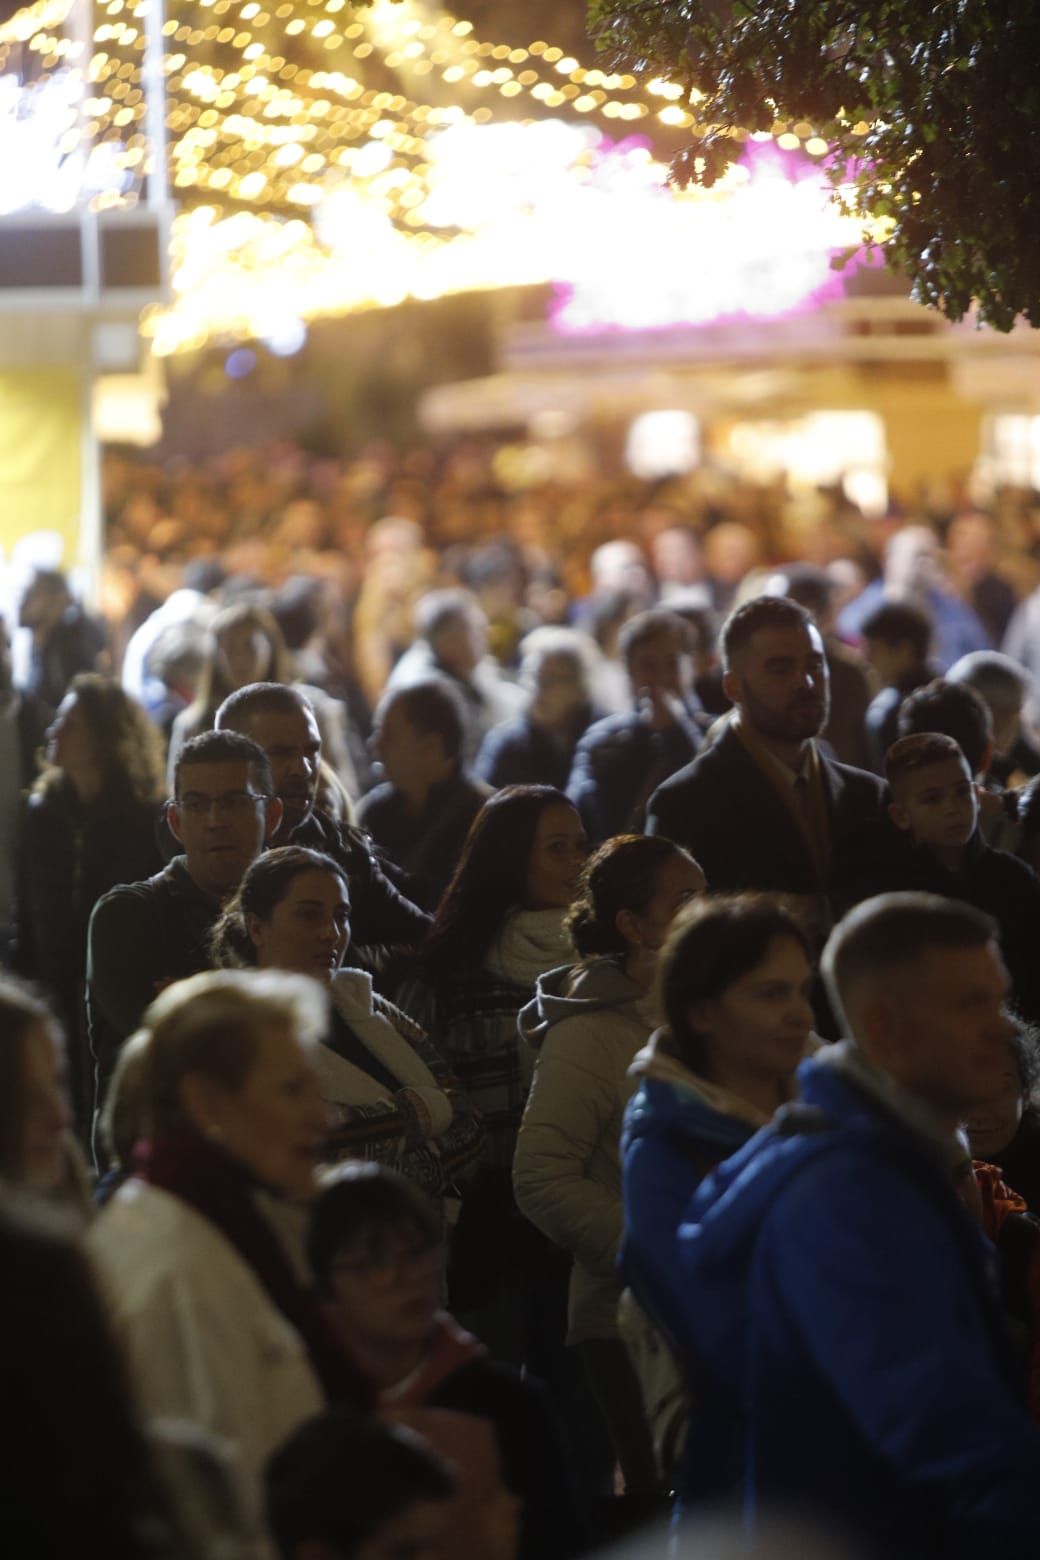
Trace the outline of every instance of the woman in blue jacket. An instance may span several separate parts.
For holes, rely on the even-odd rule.
[[[773,898],[747,895],[697,899],[678,916],[662,953],[659,968],[659,1010],[666,1020],[632,1065],[640,1083],[627,1109],[622,1138],[622,1157],[625,1233],[621,1256],[622,1272],[644,1313],[671,1344],[681,1333],[685,1296],[675,1260],[675,1231],[698,1183],[719,1163],[734,1153],[792,1097],[795,1070],[811,1045],[811,956],[807,939],[796,919]]]

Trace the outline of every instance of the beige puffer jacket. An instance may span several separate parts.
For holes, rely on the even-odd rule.
[[[572,1253],[575,1261],[570,1285],[568,1342],[618,1337],[617,1308],[622,1286],[615,1268],[623,1223],[619,1145],[624,1110],[636,1083],[627,1072],[637,1052],[645,1045],[655,1023],[652,998],[627,975],[616,960],[605,958],[552,971],[539,979],[536,997],[519,1015],[520,1033],[537,1052],[534,1079],[520,1130],[513,1170],[514,1191],[521,1211],[549,1238]]]

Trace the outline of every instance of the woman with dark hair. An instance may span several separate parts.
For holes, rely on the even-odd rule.
[[[18,923],[14,963],[18,972],[40,982],[54,999],[68,1038],[70,1090],[77,1124],[82,1133],[88,1131],[94,1093],[84,1010],[84,988],[88,922],[96,901],[115,884],[140,881],[163,866],[155,836],[162,790],[159,738],[141,707],[115,682],[92,672],[75,677],[47,733],[44,769],[27,802],[23,816],[17,867]]]
[[[282,633],[273,615],[264,606],[245,600],[228,606],[216,615],[208,629],[203,664],[193,702],[176,717],[171,732],[167,763],[168,787],[172,795],[174,770],[181,749],[188,740],[212,728],[218,708],[230,694],[254,682],[289,682],[289,661]]]
[[[1008,1060],[1000,1092],[980,1103],[965,1123],[973,1158],[998,1166],[1011,1189],[1024,1199],[1031,1214],[1040,1215],[1040,1037],[1035,1030],[1027,1029],[1014,1036],[1009,1047]]]
[[[572,1254],[568,1343],[577,1348],[607,1425],[629,1496],[652,1494],[658,1485],[657,1471],[637,1380],[619,1333],[617,1315],[622,1286],[615,1271],[623,1224],[619,1144],[623,1113],[634,1086],[628,1069],[654,1029],[656,1009],[652,990],[658,957],[677,912],[706,887],[702,871],[687,853],[662,836],[619,836],[607,842],[589,859],[567,923],[581,962],[539,977],[535,999],[520,1013],[520,1031],[539,1056],[518,1139],[512,1178],[519,1208],[543,1233]]]
[[[679,915],[661,954],[656,991],[663,1024],[633,1064],[639,1086],[626,1111],[621,1148],[625,1224],[621,1269],[637,1301],[666,1339],[677,1335],[683,1304],[674,1257],[676,1229],[698,1183],[719,1163],[734,1153],[793,1096],[795,1070],[810,1048],[813,1016],[810,998],[812,973],[810,943],[796,918],[769,897],[748,895],[699,899]],[[657,1438],[670,1442],[661,1458],[667,1470],[674,1464],[676,1450],[671,1431],[682,1432],[684,1421]]]
[[[341,966],[351,941],[349,887],[341,867],[329,857],[304,847],[287,846],[264,853],[253,862],[213,930],[210,952],[216,965],[287,970],[312,977],[328,988],[331,1001],[330,1026],[314,1056],[321,1095],[330,1113],[333,1128],[319,1151],[323,1161],[376,1158],[396,1167],[438,1198],[480,1152],[482,1128],[453,1088],[446,1067],[417,1025],[373,988],[369,973]]]
[[[87,1171],[70,1132],[71,1117],[64,1089],[64,1048],[60,1029],[50,1009],[36,993],[12,979],[0,978],[0,1186],[33,1193],[83,1216],[89,1208]]]
[[[531,1000],[538,976],[574,959],[565,920],[587,852],[579,813],[561,792],[547,786],[514,786],[498,792],[485,803],[472,826],[454,876],[438,908],[433,926],[396,998],[405,1011],[429,1032],[485,1121],[487,1138],[480,1170],[466,1190],[450,1268],[452,1303],[470,1312],[470,1322],[500,1356],[519,1364],[524,1357],[523,1325],[516,1313],[525,1287],[545,1265],[548,1249],[514,1207],[510,1171],[534,1058],[520,1045],[516,1015]],[[501,1301],[512,1314],[496,1328],[491,1315]]]

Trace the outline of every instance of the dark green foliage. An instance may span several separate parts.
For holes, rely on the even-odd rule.
[[[695,106],[698,133],[673,159],[673,178],[711,184],[743,148],[736,131],[770,130],[777,121],[808,121],[833,149],[827,168],[834,183],[854,175],[860,208],[869,218],[889,218],[896,224],[885,248],[889,263],[909,274],[915,298],[957,320],[976,302],[981,321],[1007,332],[1020,314],[1040,327],[1040,0],[588,0],[590,30],[613,65],[647,77],[665,76],[705,95]]]

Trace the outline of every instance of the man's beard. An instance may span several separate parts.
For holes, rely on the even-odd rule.
[[[818,735],[826,724],[829,714],[829,699],[825,696],[812,708],[787,708],[781,711],[777,711],[767,706],[745,688],[742,705],[751,728],[765,738],[781,741],[804,741]]]

